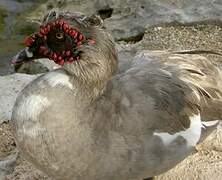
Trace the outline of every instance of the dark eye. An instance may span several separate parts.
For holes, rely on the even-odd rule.
[[[64,34],[63,32],[57,32],[55,36],[58,40],[63,40],[65,35]]]

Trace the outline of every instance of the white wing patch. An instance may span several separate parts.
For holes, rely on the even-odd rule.
[[[40,95],[32,95],[25,98],[24,99],[21,104],[18,105],[17,110],[17,115],[20,117],[16,118],[23,121],[28,120],[36,121],[38,117],[38,116],[46,107],[50,105],[50,103],[47,98]]]
[[[172,142],[178,137],[180,136],[186,139],[188,147],[189,146],[195,146],[199,140],[201,135],[201,128],[202,126],[201,121],[200,114],[196,115],[193,116],[189,118],[191,123],[189,128],[184,131],[179,132],[174,134],[164,133],[166,132],[156,133],[155,131],[154,135],[160,137],[164,144],[164,145],[168,145]]]
[[[213,126],[217,124],[218,124],[219,120],[215,120],[213,121],[202,121],[202,126],[204,129],[208,127]]]
[[[30,95],[22,100],[22,101],[18,106],[16,110],[16,116],[17,121],[24,121],[17,124],[21,125],[20,126],[20,128],[18,128],[18,134],[22,135],[17,138],[22,137],[23,137],[22,133],[23,134],[30,137],[35,137],[39,135],[44,133],[47,130],[40,125],[38,117],[39,117],[40,113],[44,111],[46,107],[47,107],[51,104],[49,100],[47,98],[40,95]]]
[[[67,88],[73,89],[73,86],[69,80],[69,76],[61,72],[51,72],[47,74],[43,77],[47,82],[48,82],[51,87],[60,86],[58,85],[62,86],[69,87]]]

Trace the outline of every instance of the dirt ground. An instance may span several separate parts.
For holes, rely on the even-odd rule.
[[[197,147],[197,152],[190,156],[174,168],[167,172],[155,178],[157,180],[221,180],[222,178],[222,126],[219,126],[204,142]],[[29,163],[23,159],[19,155],[15,164],[15,166],[10,174],[6,176],[6,180],[52,180],[36,169]],[[4,123],[0,125],[0,158],[4,158],[15,151],[15,143],[12,136],[12,129],[9,123]]]
[[[14,151],[15,147],[15,143],[13,139],[12,133],[12,129],[10,125],[8,124],[10,123],[2,123],[0,126],[0,157],[3,158],[9,155]]]

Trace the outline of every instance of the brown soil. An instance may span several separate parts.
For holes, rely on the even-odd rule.
[[[15,143],[13,139],[12,133],[12,129],[10,125],[8,124],[10,123],[4,123],[0,125],[0,158],[3,158],[11,154],[15,149]]]
[[[6,180],[52,180],[52,179],[48,177],[34,167],[28,162],[21,158],[20,157],[17,161],[17,165],[14,169],[14,171],[10,174],[6,176]]]

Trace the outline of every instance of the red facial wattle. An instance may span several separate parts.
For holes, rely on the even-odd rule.
[[[66,62],[70,63],[74,61],[79,60],[80,58],[78,53],[74,52],[71,45],[66,45],[69,47],[66,49],[58,52],[53,51],[47,47],[46,43],[48,33],[55,29],[59,29],[63,31],[64,33],[65,34],[70,36],[73,40],[77,46],[81,45],[84,40],[86,39],[83,34],[82,34],[75,29],[69,26],[69,24],[62,20],[58,20],[54,22],[51,22],[43,26],[41,26],[39,32],[36,33],[26,38],[24,42],[26,46],[31,47],[33,46],[37,38],[40,38],[43,43],[38,47],[38,51],[39,55],[41,55],[45,57],[47,57],[52,60],[58,64],[62,65]]]

